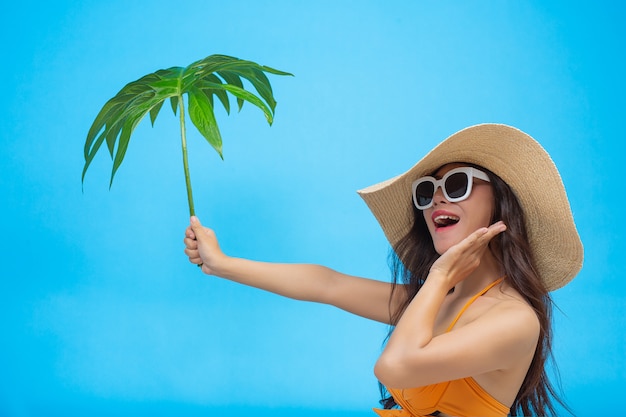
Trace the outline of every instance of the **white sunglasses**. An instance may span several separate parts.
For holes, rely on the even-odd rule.
[[[441,188],[446,199],[450,202],[458,202],[467,199],[471,194],[474,177],[490,183],[489,178],[486,173],[475,168],[469,167],[461,167],[453,169],[448,172],[439,180],[431,176],[421,177],[412,183],[412,191],[413,201],[416,207],[421,210],[425,210],[433,205],[433,198],[437,188]]]

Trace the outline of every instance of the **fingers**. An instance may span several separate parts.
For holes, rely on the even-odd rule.
[[[196,216],[190,216],[190,223],[185,232],[185,236],[183,240],[185,245],[185,253],[189,258],[189,262],[203,267],[203,271],[209,273],[212,269],[208,268],[207,264],[211,264],[212,260],[221,255],[220,249],[216,239],[214,231],[203,226],[200,221]]]
[[[501,221],[493,224],[488,227],[484,227],[477,230],[455,245],[449,248],[431,267],[431,273],[435,272],[447,278],[451,287],[462,280],[478,267],[490,241],[496,236],[506,230],[506,225]]]
[[[204,228],[203,227],[199,219],[195,216],[191,216],[190,219],[190,224],[189,228],[194,235],[197,240],[198,236],[198,235],[202,234]]]
[[[489,230],[494,232],[495,233],[494,236],[505,231],[507,228],[506,224],[502,221],[499,221],[489,226]]]
[[[191,257],[190,255],[189,260],[189,262],[193,264],[200,265],[204,264],[203,263],[202,259],[199,257]]]
[[[190,225],[188,229],[189,237],[198,241],[199,242],[209,242],[215,240],[215,234],[213,230],[209,228],[202,226],[199,219],[195,216],[190,217]]]
[[[202,227],[198,219],[193,215],[190,222],[190,226],[187,227],[185,231],[185,237],[183,241],[185,245],[184,253],[188,256],[189,262],[193,264],[200,265],[203,263],[202,259],[199,254],[198,245],[197,234],[194,228],[198,229]]]
[[[487,247],[490,241],[496,236],[506,230],[506,226],[501,220],[488,227],[484,227],[477,230],[456,245],[449,249],[454,253],[455,253],[459,256],[476,256],[480,257],[481,255]]]
[[[499,221],[487,227],[483,228],[476,231],[469,236],[470,243],[486,244],[492,239],[499,234],[506,230],[506,226],[503,221]]]
[[[197,249],[198,247],[198,243],[194,236],[194,238],[189,237],[185,237],[183,240],[184,243],[187,248],[192,249]]]
[[[486,232],[483,237],[484,240],[487,245],[495,236],[496,236],[503,232],[507,229],[506,225],[502,221],[498,221],[487,228]]]

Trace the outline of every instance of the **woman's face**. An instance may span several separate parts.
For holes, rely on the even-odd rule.
[[[454,203],[447,201],[440,187],[436,191],[433,198],[433,206],[423,210],[424,218],[433,241],[436,252],[442,254],[452,246],[458,243],[475,231],[482,227],[486,227],[490,225],[495,206],[492,186],[488,182],[474,178],[471,194],[467,199]],[[453,168],[468,166],[461,163],[451,163],[443,166],[432,175],[438,179]]]

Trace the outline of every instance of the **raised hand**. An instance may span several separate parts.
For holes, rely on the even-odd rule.
[[[506,230],[506,226],[501,220],[488,227],[479,229],[474,232],[457,244],[451,247],[435,261],[430,270],[429,278],[434,277],[445,280],[450,289],[453,287],[474,271],[479,265],[487,247],[492,238]]]

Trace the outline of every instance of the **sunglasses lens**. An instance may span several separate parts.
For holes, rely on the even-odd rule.
[[[469,179],[467,174],[462,172],[458,172],[448,177],[445,182],[445,188],[447,195],[451,198],[459,198],[463,197],[466,193],[468,189],[468,181]]]
[[[417,202],[420,207],[423,207],[429,204],[432,200],[434,193],[434,183],[430,181],[424,181],[419,184],[416,189],[416,196]]]

